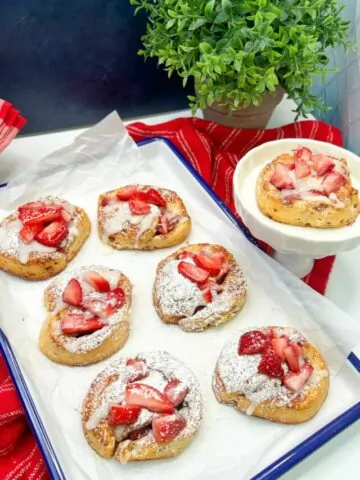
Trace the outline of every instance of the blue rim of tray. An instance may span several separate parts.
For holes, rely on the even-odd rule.
[[[5,333],[0,329],[0,353],[2,353],[22,404],[28,420],[43,456],[52,480],[67,480],[35,405],[20,368]],[[352,424],[360,419],[360,401],[295,447],[250,479],[251,480],[274,480],[278,478]],[[242,232],[250,242],[260,248],[260,244],[232,213],[211,188],[171,142],[163,137],[153,137],[136,143],[140,147],[158,141],[165,143],[225,214]],[[360,374],[360,360],[353,352],[348,356],[348,360]],[[0,188],[5,187],[3,183]]]

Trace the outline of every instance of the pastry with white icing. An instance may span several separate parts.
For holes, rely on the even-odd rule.
[[[37,201],[21,205],[16,211],[5,218],[0,224],[0,269],[28,280],[41,280],[49,278],[61,272],[76,255],[90,234],[91,226],[88,216],[82,208],[77,207],[62,199],[50,195]]]
[[[327,366],[320,354],[308,341],[303,335],[293,328],[271,327],[264,327],[244,330],[225,345],[218,359],[213,377],[213,389],[216,397],[220,403],[228,404],[247,414],[286,424],[295,424],[304,422],[314,417],[323,404],[327,396],[329,387],[329,374]]]
[[[181,362],[164,351],[155,351],[142,353],[118,359],[97,376],[91,385],[83,404],[82,419],[83,431],[88,444],[99,455],[106,458],[114,457],[120,463],[174,457],[183,451],[191,441],[199,428],[202,416],[202,401],[199,383],[194,374]]]
[[[358,191],[353,188],[347,163],[345,159],[340,159],[324,154],[317,154],[305,147],[299,147],[296,151],[281,155],[264,167],[257,179],[256,194],[258,207],[265,215],[278,222],[298,226],[321,228],[331,228],[351,225],[357,218],[359,211]]]
[[[92,364],[107,358],[122,348],[128,338],[130,327],[130,311],[132,291],[132,286],[128,278],[120,271],[100,266],[84,266],[78,269],[61,274],[45,289],[44,302],[48,315],[41,330],[39,340],[39,346],[42,352],[51,360],[58,363],[74,366],[82,366]]]
[[[162,188],[143,185],[129,185],[100,195],[98,205],[98,225],[99,235],[102,241],[119,250],[128,249],[150,250],[164,248],[176,245],[186,239],[191,229],[191,220],[182,200],[175,192]]]
[[[164,323],[177,324],[185,331],[192,332],[198,332],[210,327],[215,327],[232,319],[242,308],[245,302],[247,293],[247,284],[242,271],[232,254],[222,246],[213,244],[193,244],[180,249],[160,262],[158,266],[153,289],[153,298],[155,309]]]

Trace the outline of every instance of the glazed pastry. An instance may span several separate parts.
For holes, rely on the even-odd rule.
[[[71,204],[64,200],[52,196],[48,196],[35,202],[31,202],[18,207],[17,211],[8,216],[0,224],[0,269],[28,280],[41,280],[49,278],[61,272],[76,255],[90,234],[91,226],[89,219],[84,210]]]
[[[307,421],[313,417],[321,407],[327,396],[329,385],[329,375],[327,367],[319,352],[296,330],[291,328],[270,327],[245,330],[225,345],[217,362],[213,378],[213,387],[215,395],[220,403],[232,405],[239,410],[245,413],[280,423],[295,424]]]
[[[197,332],[213,326],[217,326],[230,320],[241,310],[246,300],[247,288],[244,276],[233,255],[222,246],[211,244],[194,244],[182,248],[164,259],[158,266],[153,291],[153,299],[156,311],[164,323],[178,324],[184,331]]]
[[[45,307],[49,313],[40,332],[39,346],[43,353],[54,362],[75,366],[81,366],[95,363],[107,358],[120,349],[125,343],[128,337],[130,327],[129,323],[132,289],[131,283],[126,276],[119,271],[100,266],[85,266],[76,270],[64,273],[58,277],[45,291],[44,301]]]
[[[278,222],[292,225],[325,228],[339,227],[352,224],[356,220],[359,210],[358,191],[352,187],[349,170],[345,159],[339,159],[323,154],[315,154],[305,147],[301,147],[294,152],[281,155],[264,167],[257,180],[256,195],[259,208],[265,215]]]
[[[134,461],[166,458],[178,455],[191,441],[200,425],[202,414],[202,402],[199,384],[194,374],[184,365],[166,352],[157,351],[138,354],[130,357],[118,359],[97,376],[91,386],[83,404],[82,423],[86,440],[98,455],[107,458],[113,457],[122,463]]]
[[[178,244],[187,238],[191,229],[191,220],[181,199],[175,192],[162,188],[137,185],[130,185],[105,193],[99,197],[98,210],[98,229],[101,240],[117,249],[131,249],[148,250],[164,248]]]

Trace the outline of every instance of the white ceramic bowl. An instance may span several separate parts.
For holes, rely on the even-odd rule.
[[[350,151],[328,143],[314,140],[294,138],[272,141],[261,145],[248,152],[237,165],[233,179],[235,206],[244,223],[255,237],[266,242],[276,251],[275,257],[282,263],[299,276],[305,276],[312,268],[314,259],[320,258],[353,249],[360,244],[360,215],[353,225],[340,228],[323,229],[307,227],[299,227],[276,222],[263,214],[258,207],[256,200],[256,183],[258,175],[264,166],[281,154],[292,151],[300,146],[309,147],[314,153],[322,153],[346,159],[350,170],[353,186],[360,191],[360,158]]]

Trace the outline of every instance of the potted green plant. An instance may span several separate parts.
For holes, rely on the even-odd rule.
[[[142,37],[143,48],[138,53],[146,58],[155,56],[160,64],[171,76],[174,72],[183,78],[184,86],[191,77],[195,83],[196,96],[188,96],[193,112],[198,108],[203,109],[205,118],[229,125],[246,128],[265,127],[274,109],[285,93],[297,103],[297,116],[306,114],[312,110],[325,108],[311,92],[314,75],[327,75],[328,49],[340,46],[346,48],[350,45],[347,34],[349,24],[341,18],[342,7],[337,0],[129,0],[136,8],[135,12],[144,9],[148,15],[146,32]]]

